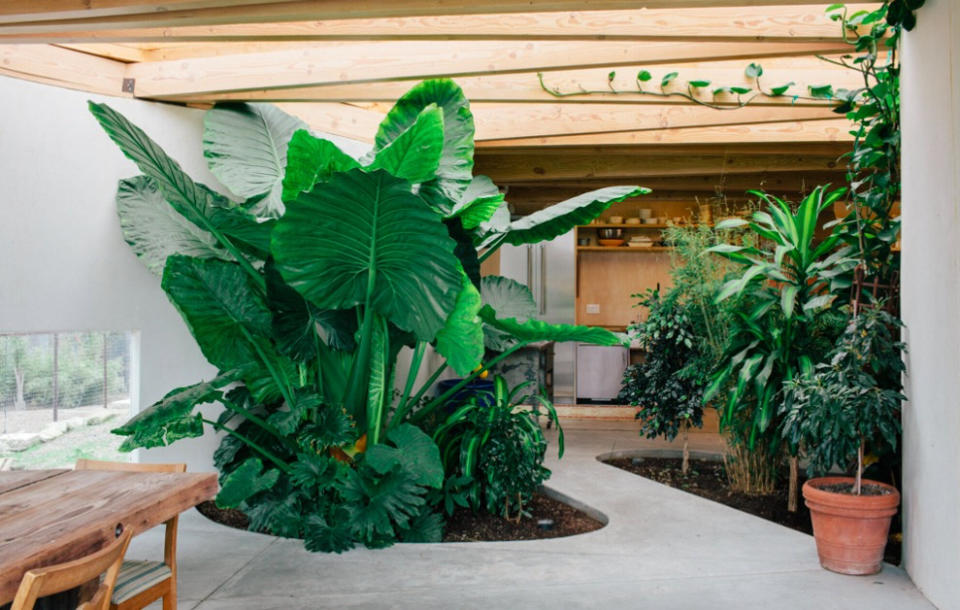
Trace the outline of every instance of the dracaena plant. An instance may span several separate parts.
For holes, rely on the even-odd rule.
[[[161,274],[161,285],[218,374],[214,379],[175,390],[115,431],[128,437],[123,448],[153,447],[202,434],[206,425],[227,434],[214,459],[221,471],[220,505],[241,507],[251,515],[251,527],[305,538],[308,548],[340,551],[358,542],[378,547],[396,540],[437,540],[441,522],[427,498],[444,486],[442,463],[434,441],[416,425],[461,388],[427,399],[432,384],[448,366],[464,377],[463,384],[530,342],[549,340],[617,344],[620,338],[604,330],[513,318],[503,303],[484,302],[480,290],[478,247],[490,252],[503,243],[519,244],[551,239],[597,216],[613,203],[646,192],[637,186],[613,187],[586,194],[512,222],[503,197],[490,179],[473,175],[473,121],[467,100],[451,80],[433,80],[415,86],[384,116],[369,154],[357,161],[330,141],[312,135],[301,122],[268,105],[220,105],[206,114],[203,147],[210,169],[224,184],[218,191],[194,182],[151,138],[108,106],[90,103],[95,118],[144,175],[120,182],[118,204],[125,239],[149,268]],[[415,382],[429,345],[446,360],[419,388]],[[506,349],[485,363],[484,328],[509,338]],[[197,406],[217,402],[226,408],[218,420],[206,418]],[[397,355],[404,346],[413,349],[410,367],[398,370]]]
[[[722,425],[733,429],[751,450],[758,446],[774,456],[779,448],[783,384],[812,367],[828,349],[819,331],[842,283],[839,279],[856,263],[848,248],[839,246],[840,237],[834,233],[817,243],[816,232],[819,217],[845,192],[842,188],[830,192],[818,186],[793,211],[786,201],[761,193],[756,193],[766,204],[765,210],[755,212],[749,222],[738,219],[721,222],[718,227],[723,229],[742,228],[756,236],[756,245],[724,244],[712,247],[711,251],[741,265],[741,269],[724,286],[715,299],[721,301],[736,296],[743,305],[732,317],[729,339],[713,380],[705,395],[705,401],[723,395],[720,407]]]

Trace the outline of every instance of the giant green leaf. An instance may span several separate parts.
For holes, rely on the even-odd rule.
[[[178,163],[171,158],[151,139],[140,129],[107,105],[89,102],[89,109],[108,135],[118,146],[126,157],[135,163],[146,176],[154,180],[167,202],[186,219],[201,228],[208,230],[231,254],[238,262],[246,263],[246,259],[229,238],[217,228],[216,223],[212,218],[219,211],[232,205],[229,200],[206,187],[193,181],[183,170]]]
[[[294,132],[307,126],[300,120],[287,114],[270,104],[258,103],[228,103],[217,105],[205,114],[204,121],[203,149],[210,171],[235,194],[245,198],[264,195],[251,210],[258,215],[270,218],[282,215],[284,208],[281,198],[281,184],[285,169],[288,144]]]
[[[344,152],[331,141],[315,137],[305,130],[298,130],[291,138],[287,153],[287,164],[282,183],[282,200],[289,201],[294,199],[302,192],[312,190],[317,182],[327,180],[334,173],[349,170],[360,166],[357,161]]]
[[[375,310],[402,329],[413,331],[421,340],[432,341],[453,309],[461,288],[459,263],[453,253],[455,243],[449,237],[441,218],[420,198],[411,192],[409,183],[380,170],[370,173],[356,169],[334,174],[329,181],[289,203],[287,211],[273,232],[273,252],[279,269],[286,282],[321,309],[346,309],[369,303]]]
[[[485,276],[481,283],[481,291],[483,304],[490,306],[499,318],[513,318],[522,323],[537,314],[537,306],[532,293],[528,287],[512,279],[500,276]],[[507,332],[485,324],[484,331],[486,347],[495,351],[504,351],[513,345],[515,341]]]
[[[443,214],[448,214],[472,180],[474,141],[474,124],[468,101],[459,86],[449,79],[434,79],[420,82],[400,98],[386,116],[378,128],[372,153],[375,155],[396,140],[415,123],[421,112],[434,103],[443,110],[444,143],[435,179],[421,185],[421,195]]]
[[[533,213],[510,223],[506,236],[506,242],[513,245],[532,243],[550,240],[571,230],[576,226],[586,224],[598,217],[614,203],[637,196],[649,193],[650,189],[634,186],[619,186],[605,188],[585,193]]]
[[[229,258],[229,254],[219,246],[211,234],[188,221],[166,202],[155,181],[144,175],[119,181],[116,202],[121,228],[125,240],[148,269],[157,275],[161,275],[168,256],[178,253],[199,258]]]
[[[218,401],[222,397],[221,389],[240,378],[240,369],[234,369],[220,374],[212,380],[174,389],[159,400],[111,432],[115,434],[128,436],[120,450],[128,451],[138,447],[148,448],[167,445],[182,438],[201,436],[203,432],[203,424],[193,412],[194,408],[199,405]]]
[[[369,169],[384,169],[395,176],[413,183],[427,182],[435,177],[444,143],[443,120],[443,112],[434,104],[430,104],[419,113],[414,124],[383,148],[377,151]]]
[[[489,177],[482,175],[473,176],[472,181],[462,195],[457,207],[452,211],[451,216],[460,216],[464,229],[472,230],[489,221],[504,202],[504,197],[497,186]]]
[[[437,333],[437,351],[447,359],[447,362],[459,376],[466,376],[480,364],[484,355],[484,341],[483,324],[477,315],[481,306],[481,295],[468,277],[464,274],[462,288],[457,298],[455,309],[447,320],[445,326]]]
[[[265,267],[267,294],[267,301],[273,317],[273,337],[279,351],[294,360],[307,361],[316,357],[320,341],[325,345],[338,350],[351,350],[355,348],[354,334],[358,328],[355,312],[347,310],[321,310],[305,300],[302,295],[284,282],[273,261],[269,260]]]
[[[217,505],[222,508],[233,508],[238,506],[245,500],[260,492],[270,489],[275,485],[279,477],[280,472],[275,469],[269,469],[263,473],[263,464],[259,458],[249,458],[221,480],[221,488],[216,498]]]
[[[206,358],[221,370],[230,369],[259,361],[253,336],[270,337],[271,315],[264,301],[253,288],[248,277],[236,264],[211,259],[205,260],[176,255],[168,258],[161,285],[185,320]]]
[[[497,318],[496,313],[489,305],[484,305],[479,314],[480,318],[493,327],[507,333],[516,339],[523,342],[553,341],[560,342],[572,341],[607,346],[623,345],[627,340],[607,330],[601,328],[562,324],[552,324],[533,319],[521,322],[513,318]]]
[[[410,474],[418,484],[440,489],[443,483],[444,471],[439,449],[432,438],[415,425],[404,423],[391,430],[386,437],[395,447],[379,444],[369,448],[365,457],[365,462],[380,474],[386,474],[398,466]]]

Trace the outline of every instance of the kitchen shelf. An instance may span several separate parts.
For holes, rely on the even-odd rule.
[[[662,230],[675,225],[669,224],[629,224],[624,223],[620,224],[598,224],[580,225],[578,229],[599,229],[610,228],[633,229],[658,229]],[[691,226],[689,225],[677,225],[680,226]]]
[[[671,250],[674,248],[663,246],[641,247],[629,247],[624,245],[622,246],[577,246],[576,250],[578,251],[601,252],[599,251],[614,252],[662,252]]]

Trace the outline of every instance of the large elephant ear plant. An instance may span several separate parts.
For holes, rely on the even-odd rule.
[[[308,549],[340,551],[358,543],[379,547],[397,540],[438,540],[443,523],[432,501],[445,482],[438,447],[420,427],[437,408],[488,367],[529,343],[548,339],[613,345],[621,340],[605,330],[513,318],[508,303],[483,304],[479,262],[503,243],[530,243],[555,237],[597,216],[613,203],[646,192],[635,186],[604,188],[512,222],[502,195],[490,179],[473,175],[473,118],[460,88],[450,80],[432,80],[414,86],[383,119],[370,153],[358,161],[273,106],[254,104],[217,106],[206,114],[203,147],[211,170],[224,184],[215,190],[195,182],[153,140],[109,106],[91,103],[89,108],[106,132],[144,174],[121,182],[117,196],[124,237],[149,269],[160,274],[162,287],[187,324],[206,358],[221,372],[213,379],[175,390],[114,431],[127,437],[123,448],[164,446],[182,438],[200,436],[207,425],[226,434],[214,458],[222,474],[218,504],[245,509],[253,528],[305,539]],[[428,345],[445,357],[445,364],[418,387],[416,381]],[[447,366],[465,379],[442,396],[425,397]],[[207,419],[197,406],[217,402],[226,408],[218,420]],[[504,348],[485,363],[484,330]],[[397,356],[404,345],[414,349],[410,367],[398,371]]]

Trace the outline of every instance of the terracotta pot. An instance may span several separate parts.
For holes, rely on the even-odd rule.
[[[839,483],[853,484],[853,477],[823,477],[810,480],[803,484],[802,492],[811,517],[820,563],[825,569],[843,574],[862,575],[874,574],[880,571],[892,516],[896,513],[901,494],[892,486],[864,479],[863,483],[887,488],[891,493],[877,496],[853,495],[824,491],[822,487]]]

